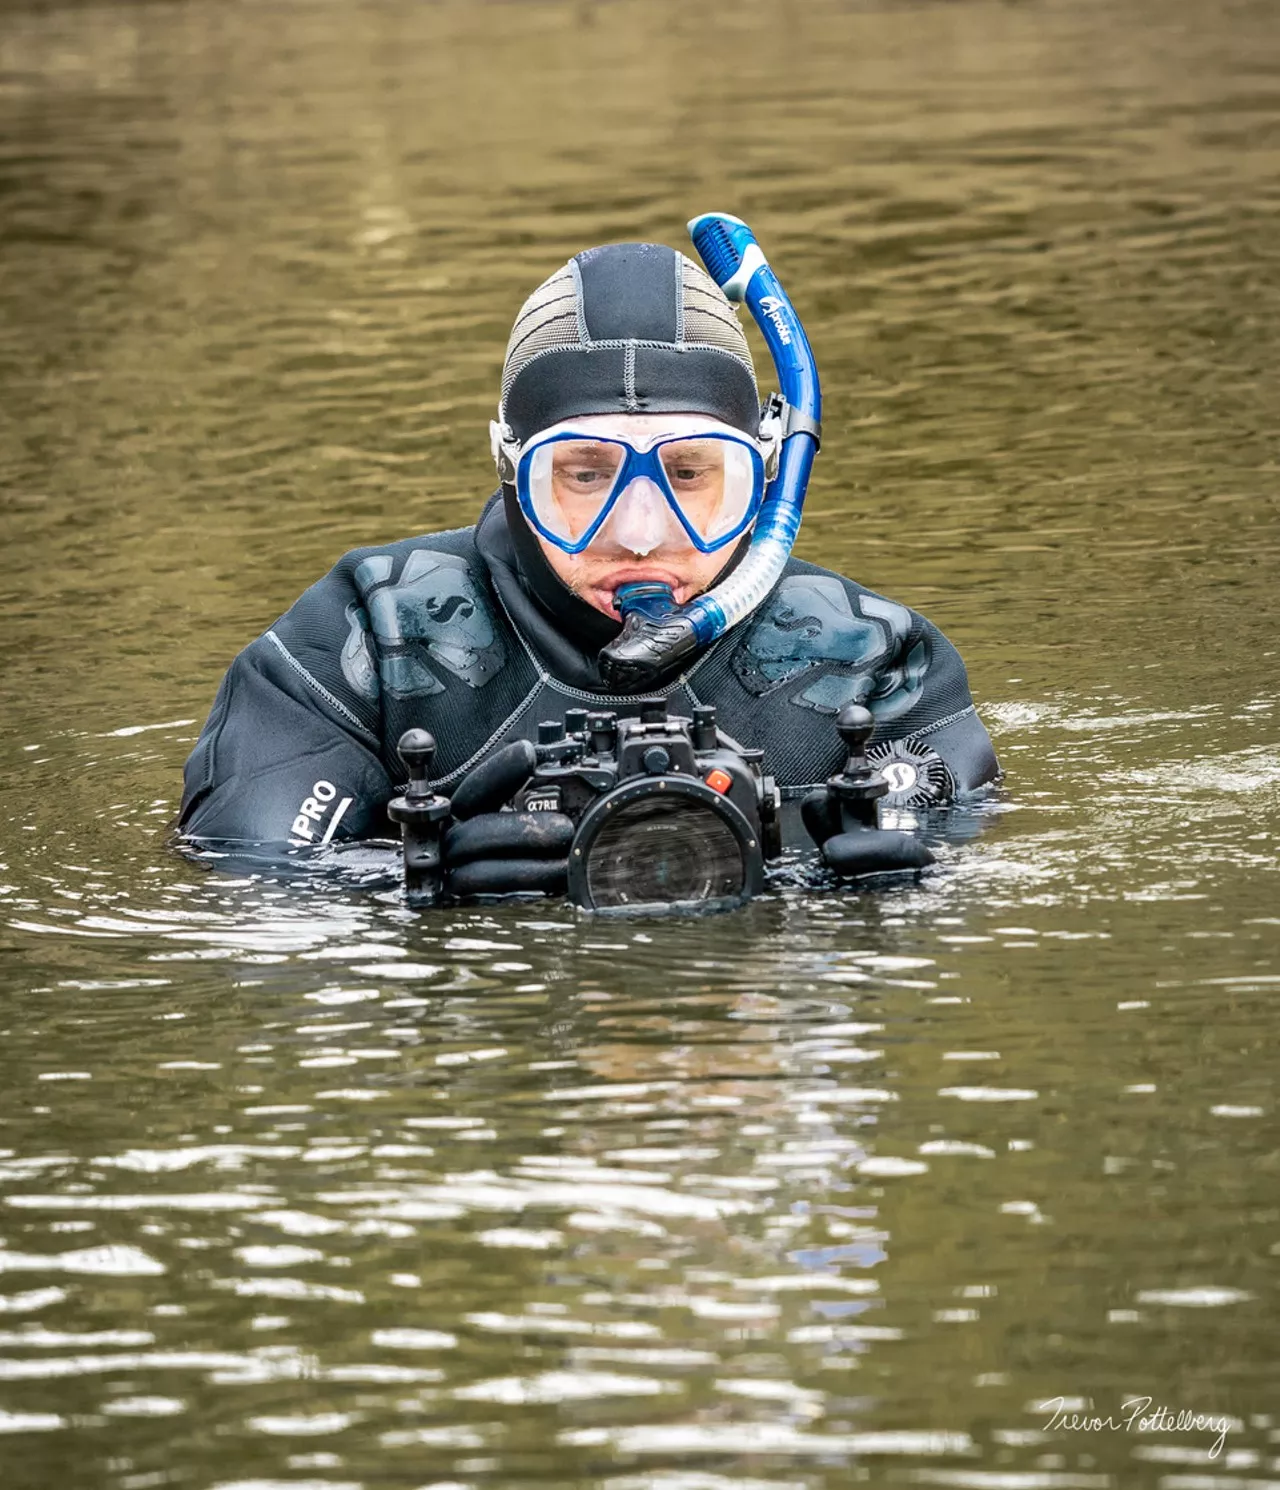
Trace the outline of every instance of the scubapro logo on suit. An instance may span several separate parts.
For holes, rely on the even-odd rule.
[[[303,800],[290,828],[290,841],[294,846],[322,845],[330,842],[342,818],[354,799],[348,795],[338,800],[339,788],[328,780],[319,780],[312,786],[310,794]]]

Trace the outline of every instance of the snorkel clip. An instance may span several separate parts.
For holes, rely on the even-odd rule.
[[[765,403],[762,421],[762,429],[767,427],[773,419],[777,422],[779,446],[794,433],[802,432],[813,437],[815,452],[821,448],[821,421],[811,417],[802,410],[791,404],[779,392],[771,392]]]

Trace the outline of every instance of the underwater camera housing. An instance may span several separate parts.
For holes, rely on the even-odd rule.
[[[722,910],[742,905],[764,888],[765,865],[782,854],[781,792],[763,767],[763,751],[745,747],[718,729],[714,705],[695,705],[692,719],[670,714],[664,698],[638,699],[639,716],[572,708],[559,720],[539,724],[537,742],[513,741],[472,772],[469,782],[514,750],[520,774],[508,782],[509,760],[470,790],[470,811],[510,807],[525,820],[546,812],[560,826],[568,818],[566,889],[573,903],[596,912],[647,913]],[[801,817],[829,867],[844,879],[919,871],[934,862],[932,853],[914,834],[880,826],[880,802],[895,789],[866,751],[875,723],[868,709],[850,703],[837,716],[836,727],[846,751],[845,766],[801,802]],[[429,775],[437,744],[429,731],[414,728],[401,735],[397,751],[410,776],[405,792],[388,803],[388,816],[402,828],[405,897],[415,909],[439,904],[444,890],[442,838],[458,810],[465,783],[452,800],[434,792]],[[887,747],[893,759],[930,767],[929,761],[900,743]],[[925,801],[938,796],[931,779]]]
[[[695,705],[692,719],[670,714],[663,698],[641,700],[638,717],[570,709],[564,721],[539,725],[538,767],[512,804],[519,811],[555,811],[570,816],[576,828],[569,855],[568,895],[579,907],[599,911],[717,910],[742,904],[763,888],[765,862],[781,854],[780,794],[772,778],[763,772],[763,751],[745,748],[717,729],[714,705]]]

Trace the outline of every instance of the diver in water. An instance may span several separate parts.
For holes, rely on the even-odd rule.
[[[783,399],[761,404],[748,344],[732,302],[710,274],[668,246],[632,243],[593,248],[577,255],[536,289],[519,311],[506,349],[492,447],[501,483],[471,526],[352,551],[231,664],[187,766],[179,827],[190,841],[284,850],[395,834],[385,810],[403,776],[395,745],[407,728],[427,728],[437,740],[432,786],[445,797],[493,751],[578,707],[634,712],[639,696],[665,695],[674,714],[714,703],[722,731],[763,752],[785,800],[805,797],[839,770],[846,754],[833,718],[849,702],[867,706],[875,720],[873,751],[889,769],[890,803],[936,802],[973,793],[999,773],[956,649],[924,617],[835,573],[788,556],[818,425]],[[520,814],[502,813],[483,863],[468,864],[468,890],[564,889],[566,845]],[[783,442],[800,430],[809,446],[791,525],[780,544],[768,495],[777,487]],[[750,306],[770,341],[793,341],[779,307],[791,308],[768,271],[778,296]],[[752,240],[735,295],[762,257]],[[734,593],[743,618],[714,600]]]

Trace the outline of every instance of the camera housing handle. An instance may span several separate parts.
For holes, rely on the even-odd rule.
[[[839,711],[836,721],[837,731],[846,748],[847,756],[843,769],[828,780],[828,787],[839,805],[843,831],[853,831],[859,828],[876,828],[879,824],[879,800],[889,792],[888,783],[867,758],[866,748],[874,729],[874,719],[869,710],[859,704],[847,704]]]
[[[432,792],[429,773],[438,747],[434,736],[427,730],[414,728],[403,732],[397,744],[397,753],[409,777],[404,794],[391,800],[387,807],[388,816],[401,826],[406,896],[409,904],[416,908],[434,906],[440,899],[442,888],[442,836],[451,811],[450,799]]]

